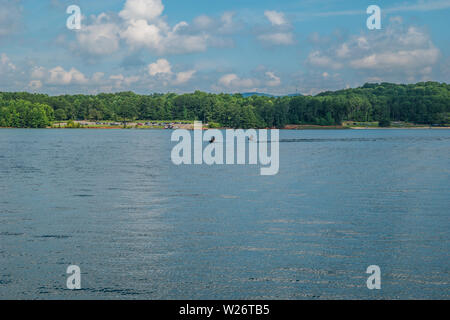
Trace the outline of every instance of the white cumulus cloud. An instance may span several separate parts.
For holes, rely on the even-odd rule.
[[[79,84],[87,84],[88,80],[83,73],[72,67],[69,71],[63,70],[65,69],[60,66],[54,68],[49,70],[49,76],[47,80],[48,84],[58,85]]]
[[[119,16],[126,20],[137,20],[141,19],[151,21],[155,19],[160,17],[164,10],[164,6],[161,0],[127,0],[125,4],[124,8],[119,14]]]
[[[433,43],[428,33],[416,26],[406,26],[397,20],[378,33],[372,32],[351,36],[346,40],[333,44],[328,44],[326,48],[316,49],[310,52],[307,61],[309,65],[323,69],[338,69],[353,70],[369,79],[382,79],[389,81],[420,81],[434,70],[433,66],[439,63],[441,52]]]
[[[42,82],[39,80],[31,80],[28,85],[28,87],[32,90],[37,90],[41,88],[42,86]]]
[[[290,45],[294,43],[294,38],[292,33],[288,32],[289,33],[281,32],[278,32],[274,33],[269,33],[258,36],[258,39],[264,42],[265,42],[276,45]]]
[[[187,83],[193,77],[196,72],[196,70],[181,71],[177,73],[172,72],[172,66],[168,60],[164,59],[158,59],[157,61],[148,65],[148,74],[152,77],[158,76],[163,79],[165,84],[181,85]]]
[[[16,65],[13,63],[11,61],[8,56],[4,53],[3,52],[0,56],[0,72],[15,71],[16,69]]]
[[[158,59],[155,63],[149,64],[148,69],[148,73],[152,76],[154,76],[158,74],[170,74],[172,73],[171,68],[171,64],[165,59]]]
[[[196,72],[195,70],[188,70],[190,71],[179,72],[176,76],[176,78],[173,83],[176,85],[178,85],[183,84],[187,82],[193,77]]]
[[[277,26],[282,25],[287,23],[286,18],[285,20],[284,14],[280,12],[267,10],[267,11],[264,12],[264,14],[268,20],[273,24],[271,25]]]
[[[239,75],[233,74],[226,74],[219,79],[219,84],[222,86],[229,88],[241,89],[250,88],[256,86],[257,82],[256,80],[248,78],[247,79],[243,79],[238,76]]]
[[[292,28],[291,24],[287,21],[283,13],[275,11],[265,11],[264,15],[269,21],[272,26],[261,32],[257,38],[262,42],[269,45],[291,45],[295,43],[294,39],[294,35],[291,30]]]
[[[111,19],[108,15],[101,13],[98,17],[92,16],[93,23],[89,25],[84,25],[82,29],[77,32],[76,36],[78,44],[78,48],[82,53],[94,56],[98,56],[111,54],[119,49],[119,28]]]
[[[280,77],[276,76],[274,72],[271,72],[269,71],[264,74],[270,79],[267,83],[268,86],[273,87],[279,86],[281,84],[281,80]]]
[[[164,6],[161,0],[127,0],[122,10],[117,14],[108,14],[102,13],[91,17],[91,22],[83,24],[83,28],[76,33],[77,45],[73,47],[74,51],[78,50],[82,53],[94,57],[109,55],[119,50],[122,44],[126,44],[132,50],[146,49],[155,55],[179,54],[203,52],[210,47],[229,47],[233,45],[232,39],[224,38],[222,36],[235,30],[235,25],[233,21],[233,13],[227,12],[218,20],[205,15],[195,18],[192,25],[185,21],[181,21],[171,26],[163,15]]]

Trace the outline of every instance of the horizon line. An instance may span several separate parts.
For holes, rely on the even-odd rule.
[[[411,85],[416,85],[422,83],[435,83],[448,85],[450,84],[444,81],[431,80],[426,81],[421,81],[413,83],[405,83],[389,82],[385,81],[381,82],[365,82],[364,84],[357,86],[338,89],[325,89],[313,95],[311,94],[294,93],[278,94],[274,94],[265,92],[253,91],[231,92],[211,92],[199,90],[195,90],[187,92],[181,93],[177,93],[173,91],[161,92],[155,92],[144,94],[138,93],[132,90],[109,92],[87,93],[71,93],[51,94],[43,92],[17,91],[1,91],[0,89],[0,94],[5,93],[24,93],[40,95],[54,96],[62,96],[66,95],[70,96],[81,95],[90,95],[94,96],[102,94],[106,94],[131,93],[138,95],[147,95],[162,94],[160,95],[173,94],[179,95],[188,94],[192,94],[198,91],[204,93],[218,95],[224,94],[229,95],[241,94],[242,95],[247,94],[264,95],[273,97],[298,96],[311,96],[313,97],[326,92],[333,92],[361,88],[366,85],[378,85],[387,84],[402,85],[406,86]]]

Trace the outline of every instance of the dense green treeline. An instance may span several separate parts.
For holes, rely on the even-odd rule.
[[[0,126],[29,127],[41,127],[47,125],[53,120],[112,120],[116,121],[127,120],[172,120],[176,119],[199,120],[206,122],[215,122],[226,127],[254,128],[267,127],[283,127],[287,124],[337,125],[346,120],[359,121],[379,121],[384,124],[393,121],[407,121],[420,124],[448,124],[450,111],[450,85],[436,82],[424,82],[416,84],[402,85],[388,83],[374,84],[366,84],[359,88],[320,93],[316,96],[273,97],[259,96],[244,97],[239,94],[211,94],[198,91],[194,93],[178,95],[173,93],[163,94],[139,95],[128,91],[114,94],[49,96],[44,94],[16,93],[0,93]]]
[[[49,105],[36,102],[32,102],[20,99],[16,100],[9,100],[5,101],[0,99],[0,127],[32,128],[44,128],[50,125],[53,120],[53,110]]]

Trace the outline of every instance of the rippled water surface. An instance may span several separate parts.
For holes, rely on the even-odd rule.
[[[120,130],[44,130],[0,129],[0,299],[22,298],[39,299],[260,299],[449,298],[450,156],[450,130],[350,130],[280,131],[280,170],[277,176],[260,176],[258,166],[174,166],[170,160],[171,147],[170,131]],[[66,290],[66,268],[74,263],[82,270],[82,291]],[[370,265],[381,266],[382,290],[367,290],[365,269]]]

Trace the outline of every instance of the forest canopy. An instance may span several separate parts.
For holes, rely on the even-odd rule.
[[[119,121],[146,120],[200,120],[204,122],[215,122],[225,127],[244,128],[282,127],[289,124],[339,125],[344,121],[357,121],[361,122],[376,121],[387,125],[391,121],[404,121],[420,124],[432,124],[443,125],[449,123],[450,107],[450,85],[436,82],[423,82],[409,85],[387,83],[375,84],[366,84],[362,87],[322,93],[315,96],[262,96],[256,95],[245,97],[240,94],[214,94],[197,91],[193,93],[179,95],[174,93],[141,95],[132,92],[106,93],[95,95],[67,95],[53,96],[23,92],[14,93],[6,92],[0,93],[0,127],[24,127],[39,128],[48,126],[54,121],[79,120],[91,120],[95,121],[106,120]]]

